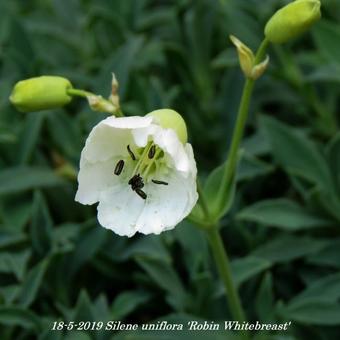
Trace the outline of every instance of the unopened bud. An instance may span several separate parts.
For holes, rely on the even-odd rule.
[[[260,63],[254,66],[252,70],[251,76],[252,77],[250,78],[255,80],[261,77],[267,68],[270,60],[269,56],[267,55],[265,59]]]
[[[56,76],[41,76],[39,77],[32,78],[25,80],[19,81],[15,86],[10,97],[11,102],[20,112],[29,112],[50,109],[61,107],[69,103],[73,98],[67,94],[67,90],[73,87],[68,79]]]
[[[89,104],[92,110],[97,112],[101,112],[114,113],[117,109],[117,107],[115,106],[109,101],[103,98],[102,96],[98,95],[88,95],[87,98]]]
[[[321,14],[320,7],[321,5],[319,0],[297,0],[291,3],[290,3],[276,12],[267,23],[265,27],[265,35],[268,40],[274,43],[283,43],[291,39],[292,39],[306,31],[317,21],[321,18]]]
[[[112,90],[111,94],[109,98],[110,101],[118,110],[120,106],[119,94],[118,96],[118,90],[119,84],[116,77],[114,73],[112,73]]]
[[[244,74],[247,78],[255,80],[259,78],[263,74],[267,67],[269,62],[269,57],[267,56],[265,60],[258,64],[255,64],[255,56],[252,50],[237,38],[231,34],[230,38],[232,42],[235,46],[237,50],[239,59],[240,66]]]
[[[230,35],[230,38],[232,42],[235,46],[237,50],[239,59],[240,66],[244,74],[248,77],[251,75],[254,64],[255,58],[254,54],[250,48],[248,47],[242,42],[239,39],[232,35]]]

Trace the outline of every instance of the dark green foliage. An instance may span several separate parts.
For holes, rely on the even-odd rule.
[[[225,161],[244,80],[228,35],[233,34],[255,49],[262,38],[264,23],[283,2],[278,0],[177,0],[29,0],[0,1],[0,339],[81,340],[158,339],[158,333],[70,332],[50,332],[54,321],[94,321],[121,320],[140,323],[162,320],[186,323],[190,319],[223,321],[231,318],[224,297],[224,291],[211,258],[204,232],[185,221],[174,230],[158,236],[119,237],[96,224],[96,207],[81,206],[74,201],[76,186],[75,178],[81,150],[90,130],[104,115],[91,112],[85,101],[77,100],[64,109],[28,114],[18,113],[9,103],[8,98],[15,81],[44,74],[65,76],[75,85],[108,96],[112,70],[119,80],[122,108],[127,115],[142,115],[157,108],[170,107],[180,112],[186,120],[202,180],[207,179],[205,188],[213,201],[219,175],[217,166]],[[221,224],[224,241],[232,259],[232,269],[249,319],[267,322],[292,322],[292,326],[282,336],[260,333],[256,339],[311,340],[340,339],[340,136],[339,132],[340,56],[340,4],[334,0],[324,0],[324,19],[309,33],[287,45],[270,47],[270,69],[257,83],[237,175],[235,199],[230,212]],[[208,338],[197,333],[169,333],[167,339],[191,339]],[[232,333],[219,332],[208,334],[209,339],[234,339]],[[65,163],[70,171],[65,177]],[[221,213],[227,206],[218,206]]]

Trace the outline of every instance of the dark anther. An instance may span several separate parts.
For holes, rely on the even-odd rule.
[[[142,190],[137,188],[136,190],[135,190],[138,195],[143,199],[145,200],[147,198],[147,194],[143,191]]]
[[[122,160],[120,160],[117,164],[114,170],[114,174],[116,175],[120,175],[123,169],[124,165],[124,161]]]
[[[156,180],[152,179],[152,182],[156,184],[164,185],[168,185],[168,183],[163,181]]]
[[[132,159],[132,160],[136,160],[136,158],[134,154],[131,150],[129,145],[127,145],[127,149]]]
[[[156,150],[156,146],[154,145],[152,145],[148,153],[148,158],[151,159],[154,157]]]
[[[131,185],[132,190],[141,189],[145,186],[144,185],[143,178],[139,175],[141,174],[136,174],[129,180],[128,184]]]
[[[131,185],[131,189],[137,193],[141,198],[146,199],[147,197],[146,193],[145,192],[141,190],[144,186],[143,178],[139,175],[141,174],[136,174],[129,180],[128,184]]]

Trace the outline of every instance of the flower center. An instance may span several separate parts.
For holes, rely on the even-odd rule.
[[[168,183],[164,181],[158,180],[153,178],[153,174],[159,173],[160,168],[163,162],[164,154],[163,150],[151,142],[149,142],[144,149],[135,151],[131,149],[130,145],[127,145],[128,159],[130,159],[134,162],[136,162],[128,182],[132,190],[136,192],[142,199],[146,199],[147,195],[142,189],[146,183],[151,182],[158,185],[168,185]],[[118,176],[122,173],[125,164],[124,160],[119,160],[114,169],[114,174]]]

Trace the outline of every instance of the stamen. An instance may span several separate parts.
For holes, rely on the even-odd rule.
[[[148,154],[148,158],[151,159],[155,156],[156,148],[157,147],[153,144],[149,150]]]
[[[127,149],[132,159],[132,160],[136,160],[136,158],[134,154],[131,150],[129,145],[127,145]]]
[[[120,175],[123,169],[124,165],[124,161],[122,160],[120,160],[116,165],[115,169],[114,170],[114,174],[118,176]]]
[[[135,191],[136,189],[140,189],[144,187],[144,185],[143,178],[139,175],[141,174],[136,174],[129,180],[128,184],[131,185],[132,190]]]
[[[152,182],[156,184],[163,185],[168,185],[168,183],[164,181],[161,181],[152,179]]]
[[[143,191],[141,189],[137,189],[135,190],[138,195],[143,199],[145,200],[147,198],[147,194]]]

